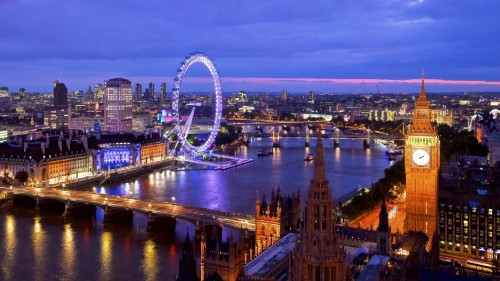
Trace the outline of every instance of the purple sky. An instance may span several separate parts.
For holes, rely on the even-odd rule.
[[[0,0],[0,86],[8,86],[12,92],[23,86],[28,91],[51,91],[53,80],[58,79],[66,84],[69,90],[85,89],[90,85],[118,76],[130,79],[134,83],[156,82],[158,90],[160,82],[165,81],[168,89],[172,88],[176,70],[185,56],[194,51],[203,51],[212,58],[222,79],[223,91],[278,91],[284,89],[294,92],[314,91],[321,92],[377,92],[376,84],[382,92],[418,92],[421,68],[425,68],[429,92],[452,91],[500,91],[500,30],[499,26],[500,10],[496,0],[369,0],[303,1],[259,0],[253,1],[201,0],[132,0]],[[210,85],[190,82],[190,90],[208,90]],[[187,76],[198,76],[197,71],[193,70]],[[200,77],[208,75],[200,70]]]

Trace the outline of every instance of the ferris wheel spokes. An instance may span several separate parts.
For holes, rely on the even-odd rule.
[[[182,147],[181,148],[187,153],[198,154],[202,154],[209,150],[215,141],[215,138],[220,128],[220,122],[222,115],[222,93],[219,76],[214,64],[204,53],[195,53],[186,57],[186,61],[182,62],[181,66],[175,79],[175,86],[173,89],[173,101],[172,106],[174,117],[174,132],[177,133],[178,139],[175,147],[180,143]],[[215,118],[208,138],[201,146],[194,146],[187,141],[187,138],[194,114],[194,110],[196,106],[201,106],[200,103],[187,104],[193,106],[191,113],[183,128],[180,124],[183,116],[180,113],[179,100],[180,90],[183,78],[184,78],[189,67],[195,63],[201,63],[207,67],[214,81],[215,93]]]

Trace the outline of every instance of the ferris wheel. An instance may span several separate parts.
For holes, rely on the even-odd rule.
[[[214,64],[205,54],[196,52],[191,54],[185,58],[174,80],[175,84],[173,90],[172,114],[173,114],[174,131],[178,137],[174,150],[180,142],[182,150],[187,153],[196,154],[203,154],[211,148],[219,131],[222,112],[222,94],[220,78]],[[195,63],[201,63],[207,67],[213,79],[215,91],[214,116],[213,126],[211,129],[210,134],[204,143],[198,146],[196,146],[188,142],[187,139],[194,115],[195,108],[201,104],[197,103],[193,104],[188,104],[188,106],[192,106],[190,114],[183,125],[181,125],[183,118],[179,103],[181,86],[184,78],[188,69]]]

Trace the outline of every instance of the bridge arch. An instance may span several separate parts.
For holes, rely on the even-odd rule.
[[[36,198],[33,196],[21,194],[13,194],[12,197],[12,201],[14,206],[25,207],[25,208],[34,209],[36,208],[37,202]]]

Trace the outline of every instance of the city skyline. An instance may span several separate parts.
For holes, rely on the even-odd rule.
[[[5,43],[0,46],[0,85],[15,91],[23,86],[29,92],[50,91],[52,81],[58,79],[64,82],[70,90],[85,90],[88,86],[119,76],[140,84],[167,82],[167,88],[171,88],[180,61],[191,52],[203,51],[213,59],[220,73],[225,91],[278,91],[285,89],[291,92],[358,92],[414,92],[422,68],[426,69],[429,92],[466,91],[500,91],[500,67],[495,50],[500,31],[489,28],[496,25],[495,3],[476,1],[461,2],[420,0],[408,1],[393,0],[331,3],[327,1],[304,5],[284,1],[230,3],[223,1],[204,3],[189,1],[174,4],[155,1],[145,3],[109,1],[96,3],[74,0],[65,5],[46,1],[0,1],[0,35]],[[194,81],[192,90],[205,90],[208,86]],[[196,71],[187,75],[197,76]]]

